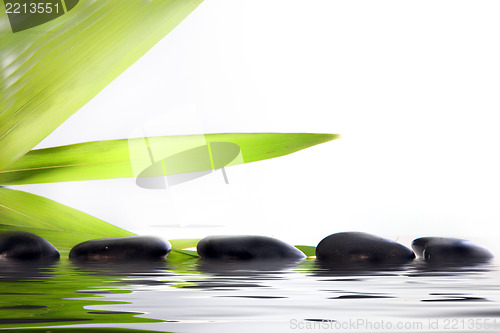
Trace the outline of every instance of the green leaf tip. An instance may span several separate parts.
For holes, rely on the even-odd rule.
[[[245,163],[255,162],[256,161],[278,157],[290,154],[310,147],[336,139],[340,136],[336,134],[297,133],[260,133],[261,136],[258,141],[250,142],[251,138],[250,136],[243,134],[234,138],[232,142],[239,144],[242,148],[242,152]]]
[[[304,253],[307,257],[311,257],[316,255],[316,248],[315,246],[299,245],[295,245],[295,247]]]
[[[223,133],[217,134],[168,136],[99,141],[35,150],[31,151],[7,169],[0,171],[0,185],[14,185],[103,179],[136,177],[141,188],[140,180],[162,177],[188,173],[210,172],[216,169],[278,157],[296,152],[303,149],[339,138],[339,134],[293,133]]]

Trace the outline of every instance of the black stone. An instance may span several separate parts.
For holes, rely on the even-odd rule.
[[[129,237],[123,237],[91,240],[78,244],[72,248],[69,255],[70,259],[98,261],[101,260],[148,260],[163,259],[171,251],[172,247],[169,242],[155,237],[145,236],[133,236]]]
[[[58,259],[60,255],[56,248],[46,240],[41,237],[31,233],[22,231],[5,231],[0,233],[0,258],[19,260],[41,260]]]
[[[305,254],[296,248],[280,240],[274,238],[263,236],[246,235],[238,236],[221,236],[210,236],[206,237],[199,242],[197,246],[198,253],[202,259],[218,259],[241,260],[264,259],[305,259]]]
[[[433,262],[481,262],[488,261],[493,258],[493,255],[486,249],[474,243],[464,239],[441,237],[422,237],[415,239],[412,243],[412,247],[419,257],[423,257],[426,261]]]
[[[316,256],[319,262],[350,264],[366,263],[373,264],[386,263],[384,264],[403,263],[411,261],[415,258],[415,254],[408,248],[394,241],[366,233],[360,232],[342,232],[333,234],[323,239],[318,245],[316,249]]]

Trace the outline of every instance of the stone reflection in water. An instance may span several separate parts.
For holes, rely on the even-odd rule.
[[[6,281],[17,282],[36,281],[43,282],[53,275],[58,265],[57,261],[42,262],[36,261],[24,261],[6,260],[2,260],[2,264],[0,266],[0,282]]]
[[[256,288],[267,287],[265,281],[281,279],[281,275],[283,275],[292,268],[296,267],[300,260],[282,260],[269,259],[265,260],[250,260],[246,261],[228,260],[200,260],[196,263],[196,267],[205,277],[202,281],[196,280],[188,281],[194,284],[183,288],[199,288],[205,290],[243,290],[247,288]]]
[[[156,261],[146,261],[144,262],[134,261],[126,263],[120,261],[96,262],[87,262],[75,261],[71,263],[75,271],[90,275],[109,277],[114,277],[115,279],[112,283],[132,286],[137,285],[149,285],[151,286],[166,285],[170,283],[164,280],[174,276],[164,260],[158,260]]]
[[[342,263],[337,263],[317,261],[313,270],[313,275],[318,276],[337,276],[341,277],[360,276],[392,276],[399,275],[404,272],[414,264],[412,263],[378,263],[364,262]]]
[[[169,271],[166,260],[159,260],[137,261],[131,261],[129,262],[108,260],[102,261],[71,261],[71,266],[75,271],[87,274],[101,276],[112,276],[116,277],[131,276],[138,276],[142,275],[147,276],[169,276],[173,275]]]
[[[334,322],[345,322],[351,319],[370,318],[387,321],[426,321],[430,318],[498,316],[498,303],[500,299],[497,268],[491,265],[433,265],[420,259],[403,265],[362,264],[348,265],[326,265],[311,259],[300,261],[266,260],[249,260],[243,261],[190,259],[177,261],[173,258],[155,262],[107,262],[79,263],[63,260],[52,266],[18,268],[19,274],[4,275],[0,283],[0,329],[50,326],[67,325],[73,329],[78,325],[93,327],[125,327],[175,332],[291,332],[290,320],[295,319],[300,322],[319,321],[324,318]]]
[[[36,261],[23,261],[3,260],[0,270],[0,327],[7,325],[13,325],[21,323],[31,324],[44,322],[48,318],[33,318],[33,314],[47,312],[47,305],[43,303],[39,302],[39,298],[46,297],[48,294],[45,287],[47,282],[53,278],[57,265],[54,263],[43,263]]]
[[[453,276],[460,277],[458,276],[477,275],[487,273],[494,269],[493,263],[479,261],[479,262],[468,261],[462,262],[444,262],[440,263],[436,262],[431,262],[423,260],[416,260],[408,267],[407,276],[415,277],[420,276],[424,277],[427,276]]]
[[[288,270],[297,266],[302,260],[300,259],[267,259],[242,261],[234,260],[199,260],[196,266],[200,271],[208,274],[230,276],[246,276],[250,277],[268,274],[270,273],[275,274],[281,271]]]
[[[494,267],[491,263],[482,261],[476,262],[469,261],[461,262],[450,262],[438,263],[417,259],[412,262],[396,264],[381,263],[377,264],[368,262],[364,263],[332,263],[320,261],[315,262],[314,266],[311,270],[315,276],[336,276],[340,277],[361,276],[392,276],[401,275],[413,277],[420,276],[462,276],[474,274],[482,274],[490,271]]]

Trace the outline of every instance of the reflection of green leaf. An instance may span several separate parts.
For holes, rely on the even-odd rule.
[[[67,259],[63,259],[53,265],[43,266],[37,266],[32,263],[27,265],[21,263],[10,266],[8,262],[2,265],[0,280],[0,330],[17,327],[23,329],[16,332],[30,332],[26,327],[73,325],[131,323],[156,323],[162,320],[138,317],[138,312],[123,310],[118,306],[127,302],[99,298],[105,295],[115,295],[114,299],[121,298],[120,294],[128,294],[132,292],[128,287],[133,285],[133,281],[129,282],[122,278],[133,274],[135,270],[142,272],[157,271],[163,267],[152,266],[138,267],[132,265],[126,266],[122,272],[122,265],[104,265],[99,269],[92,266],[76,266]],[[79,332],[74,327],[67,331],[62,328],[58,330],[46,329],[32,332]],[[96,306],[105,306],[113,312],[106,313],[102,310],[91,310]],[[106,332],[100,328],[93,327],[93,331]],[[166,270],[164,275],[170,274]],[[108,332],[122,332],[117,330]]]
[[[40,236],[46,239],[54,245],[62,254],[67,252],[76,244],[90,239],[112,237],[130,236],[134,234],[105,222],[82,212],[56,202],[49,199],[25,192],[4,188],[0,188],[0,230],[21,230],[31,232]]]
[[[302,272],[309,272],[313,270],[317,269],[317,262],[316,260],[311,258],[307,258],[299,263],[298,264],[293,270],[295,271]]]
[[[184,19],[202,0],[149,1],[139,0],[101,0],[97,1],[82,1],[68,13],[40,26],[15,33],[11,30],[4,6],[0,5],[0,169],[4,169],[26,153],[136,61]]]
[[[230,134],[214,134],[158,137],[91,142],[31,151],[7,169],[0,172],[0,184],[7,185],[73,181],[131,177],[142,176],[147,169],[147,176],[161,176],[189,172],[203,171],[282,156],[325,142],[338,138],[336,134],[286,133],[234,133]],[[234,147],[240,147],[236,151]]]

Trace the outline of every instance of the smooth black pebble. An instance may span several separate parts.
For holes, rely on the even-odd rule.
[[[415,258],[415,254],[408,248],[394,241],[363,232],[342,232],[333,234],[323,239],[318,245],[316,249],[316,256],[318,261],[326,263],[340,263],[347,264],[356,263],[354,264],[363,263],[375,264],[382,263],[388,264],[399,263],[403,263],[411,261]]]
[[[91,240],[80,243],[73,247],[69,255],[70,259],[98,261],[101,260],[155,260],[164,258],[171,251],[172,247],[170,243],[159,238],[148,236],[133,236],[129,237],[123,237]]]
[[[485,248],[467,240],[455,238],[439,237],[423,237],[415,239],[412,243],[412,247],[415,252],[419,256],[430,262],[451,262],[455,263],[466,262],[486,262],[493,258],[493,255]]]
[[[29,232],[21,231],[5,231],[0,233],[0,258],[20,260],[42,260],[59,259],[60,255],[56,248],[53,245],[43,238]]]
[[[282,241],[271,237],[249,235],[233,236],[217,235],[206,237],[199,242],[197,246],[197,251],[202,259],[220,259],[241,260],[264,259],[289,259],[296,260],[306,258],[305,254],[293,246]]]

